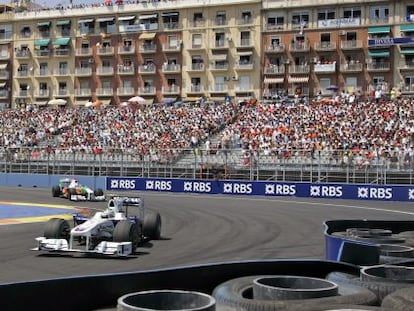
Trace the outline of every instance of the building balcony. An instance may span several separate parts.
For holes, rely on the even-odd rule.
[[[39,68],[41,69],[36,69],[34,72],[34,76],[39,77],[50,77],[51,75],[51,71],[47,68]]]
[[[142,53],[155,53],[157,49],[157,45],[153,43],[149,44],[144,44],[139,47],[139,52]]]
[[[405,60],[403,61],[401,61],[398,66],[399,70],[414,70],[414,59],[413,61],[409,60],[410,61]]]
[[[254,23],[254,19],[251,17],[247,17],[245,18],[240,18],[236,20],[236,24],[239,25],[250,25]]]
[[[297,88],[295,87],[292,87],[288,88],[288,96],[294,96],[296,94],[297,90]],[[303,96],[309,96],[309,87],[303,87],[302,85],[301,90],[302,97]]]
[[[27,59],[31,57],[31,53],[30,50],[25,49],[23,50],[16,50],[15,53],[15,58],[20,59]]]
[[[349,50],[362,49],[363,47],[363,45],[361,40],[345,40],[340,42],[340,46],[342,50]]]
[[[162,72],[165,73],[180,73],[181,71],[181,65],[177,64],[164,64],[162,67]]]
[[[310,45],[307,43],[301,42],[297,42],[295,43],[291,43],[289,46],[289,50],[292,52],[298,52],[300,53],[305,52],[309,52],[310,50]]]
[[[10,76],[10,74],[8,70],[0,70],[0,80],[8,80]]]
[[[264,74],[273,75],[277,75],[281,74],[282,75],[284,74],[286,70],[284,65],[276,66],[278,65],[269,65],[271,66],[266,66],[264,69]]]
[[[51,50],[47,49],[38,50],[40,49],[36,50],[35,51],[35,56],[39,58],[40,57],[47,57],[51,56],[52,53]]]
[[[54,69],[52,73],[55,76],[66,76],[71,74],[69,69],[67,68],[56,68],[58,69]]]
[[[31,76],[31,75],[29,71],[30,70],[18,70],[15,75],[16,77],[21,78],[27,78]]]
[[[279,44],[275,45],[270,45],[265,47],[265,52],[271,54],[269,53],[275,54],[280,53],[284,53],[286,49],[285,45],[283,44]]]
[[[31,94],[29,90],[16,90],[18,91],[14,92],[14,97],[20,97],[27,98],[31,96]]]
[[[283,24],[269,23],[267,24],[266,25],[266,30],[268,31],[283,30],[284,28]]]
[[[10,58],[10,54],[9,51],[3,50],[1,51],[0,52],[0,60],[7,60]]]
[[[224,39],[222,40],[215,40],[211,46],[211,49],[214,50],[228,49],[229,48],[229,44],[228,40]]]
[[[154,65],[142,65],[138,66],[138,72],[141,74],[155,74],[156,72],[156,66]]]
[[[371,63],[368,63],[367,66],[367,70],[370,71],[380,72],[385,71],[389,71],[391,67],[389,62],[375,62]]]
[[[155,95],[156,93],[156,88],[152,86],[147,86],[149,87],[140,87],[138,90],[138,94],[141,95]]]
[[[196,43],[192,42],[188,45],[190,46],[186,46],[187,50],[204,50],[206,48],[204,44],[202,43]]]
[[[130,55],[135,53],[135,47],[131,45],[130,46],[124,45],[126,46],[119,46],[118,49],[118,54],[123,55]]]
[[[75,51],[75,56],[91,56],[93,55],[93,51],[91,47],[90,49],[89,47],[87,48],[77,48]]]
[[[201,72],[205,70],[205,66],[204,63],[191,63],[193,64],[189,65],[187,71],[196,72]]]
[[[96,88],[95,92],[97,96],[113,96],[113,88]]]
[[[214,19],[213,24],[215,26],[226,26],[228,25],[228,21],[227,19],[223,17],[224,18],[220,17],[218,17]]]
[[[210,86],[209,91],[212,93],[227,93],[228,91],[228,86],[225,84],[221,83],[217,83],[215,84]]]
[[[329,64],[314,64],[313,71],[316,73],[334,73],[336,70],[336,62],[333,62]]]
[[[314,49],[317,51],[335,51],[337,46],[335,42],[321,41],[323,42],[316,42],[314,46]]]
[[[253,62],[250,62],[246,63],[238,63],[235,65],[235,69],[240,71],[241,70],[253,70],[254,68],[254,66]]]
[[[204,93],[204,86],[200,85],[192,85],[188,88],[187,89],[187,93],[198,94]]]
[[[340,65],[340,71],[343,72],[347,72],[351,73],[356,72],[362,72],[363,70],[363,64],[361,63],[343,63],[341,64]]]
[[[236,93],[240,93],[253,92],[254,90],[254,86],[250,84],[245,84],[241,85],[239,84],[234,86],[234,90]]]
[[[206,27],[207,24],[205,20],[203,19],[197,19],[199,20],[195,20],[191,22],[190,23],[190,28],[197,28]]]
[[[237,43],[237,47],[240,48],[250,48],[254,47],[254,42],[253,40],[249,38],[250,39],[239,39],[241,40]]]
[[[181,90],[179,86],[175,85],[170,85],[172,86],[163,86],[162,89],[162,93],[165,95],[176,95],[180,94]]]
[[[8,98],[9,96],[9,91],[7,90],[0,90],[0,98],[3,99]]]
[[[226,63],[215,63],[210,65],[209,68],[210,71],[228,71],[229,69],[229,65],[226,61]]]
[[[298,74],[306,74],[310,73],[310,66],[308,65],[293,65],[289,66],[289,73]]]
[[[47,89],[38,89],[34,90],[34,97],[41,98],[49,98],[50,94],[50,91]]]
[[[76,97],[90,97],[92,93],[90,88],[75,88],[74,91]]]
[[[114,55],[114,47],[110,46],[106,46],[104,47],[98,47],[97,50],[97,54],[101,56],[105,56]]]
[[[114,73],[114,68],[111,66],[98,66],[96,69],[96,74],[99,75],[103,76],[106,75],[113,75]]]
[[[133,96],[135,93],[135,89],[132,87],[119,87],[116,92],[118,96]]]
[[[55,96],[58,97],[69,97],[71,94],[68,88],[60,88],[62,89],[57,89],[54,93]]]
[[[127,65],[119,64],[117,68],[117,73],[120,75],[130,75],[135,73],[135,68],[133,64],[129,65]]]
[[[172,30],[176,30],[180,28],[180,26],[179,22],[165,22],[161,25],[163,25],[163,29],[167,31]]]
[[[68,48],[60,48],[58,49],[54,49],[54,56],[59,57],[65,57],[70,56],[71,52],[72,51]]]
[[[92,68],[82,67],[78,68],[75,68],[75,75],[78,76],[91,76],[92,74]]]
[[[178,43],[174,45],[167,44],[163,44],[162,47],[163,52],[167,52],[165,53],[172,52],[177,52],[181,51],[181,44],[178,44]]]

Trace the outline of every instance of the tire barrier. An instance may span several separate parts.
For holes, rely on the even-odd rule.
[[[333,236],[349,240],[377,244],[402,244],[406,242],[406,238],[398,235],[393,234],[389,234],[389,230],[376,229],[375,231],[369,230],[354,229],[349,230],[345,231],[332,233]]]
[[[414,283],[414,271],[413,267],[401,266],[381,265],[379,266],[365,267],[361,269],[361,273],[360,277],[361,281],[366,282],[377,282],[375,281],[384,282],[412,283]]]
[[[363,281],[360,276],[357,276],[345,273],[337,272],[332,272],[327,275],[326,279],[338,284],[339,285],[351,285],[363,287],[369,290],[377,296],[380,304],[386,296],[400,289],[412,286],[414,284],[400,281],[398,282],[391,282],[385,278],[380,281]]]
[[[351,304],[353,305],[344,304],[340,305],[335,304],[335,305],[312,306],[298,306],[293,308],[289,308],[282,311],[389,311],[391,310],[378,306],[369,306],[357,305]]]
[[[398,311],[410,311],[414,310],[414,287],[407,287],[409,288],[405,288],[395,291],[396,292],[390,294],[386,297],[384,299],[381,306],[389,310]]]
[[[408,258],[413,257],[414,253],[414,248],[412,247],[403,245],[381,244],[380,247],[380,255],[384,256],[397,257],[406,257]]]
[[[211,296],[200,292],[177,290],[151,290],[149,291],[145,291],[127,294],[118,298],[117,311],[160,311],[164,310],[173,311],[216,311],[216,304],[215,299]]]
[[[225,282],[217,286],[213,291],[212,296],[216,299],[217,307],[220,308],[224,307],[236,310],[263,311],[271,311],[284,310],[290,308],[296,309],[304,305],[308,307],[314,307],[328,305],[343,305],[347,304],[366,305],[375,305],[377,301],[376,295],[367,289],[362,287],[349,284],[338,284],[337,291],[337,295],[325,297],[308,299],[297,299],[299,298],[276,300],[256,299],[253,288],[255,280],[262,279],[276,278],[280,276],[270,275],[261,275],[259,276],[250,276],[232,279]]]
[[[290,276],[276,276],[272,277],[264,277],[253,280],[253,295],[254,299],[263,300],[280,300],[303,299],[317,298],[334,296],[338,294],[338,286],[334,283],[327,280],[317,278]]]

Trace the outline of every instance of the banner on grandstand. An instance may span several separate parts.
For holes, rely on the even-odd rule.
[[[165,192],[209,194],[242,195],[277,196],[307,197],[310,198],[330,198],[360,200],[404,201],[414,201],[414,186],[355,184],[326,184],[282,182],[256,181],[258,182],[240,181],[216,180],[195,180],[173,179],[139,178],[107,177],[106,184],[106,190],[111,191],[129,190],[132,191],[154,191]]]

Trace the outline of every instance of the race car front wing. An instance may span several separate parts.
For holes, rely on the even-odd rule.
[[[98,244],[94,249],[90,250],[86,248],[71,248],[67,240],[65,239],[50,239],[43,237],[39,237],[35,239],[37,242],[37,247],[30,249],[36,251],[42,251],[58,253],[72,252],[74,253],[99,254],[113,256],[126,257],[132,254],[132,242],[115,242],[103,241]]]

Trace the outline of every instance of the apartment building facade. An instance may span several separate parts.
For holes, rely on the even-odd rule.
[[[302,96],[329,95],[335,86],[340,90],[365,94],[378,87],[386,89],[396,86],[405,94],[414,94],[414,1],[345,1],[287,0],[233,0],[187,1],[174,1],[123,3],[85,7],[14,12],[4,9],[0,16],[0,107],[22,107],[30,103],[41,105],[83,105],[89,101],[99,100],[106,105],[117,105],[136,95],[146,98],[147,103],[172,101],[179,97],[189,101],[203,97],[222,101],[227,95],[237,100],[250,97],[271,98],[280,93],[298,94]]]

